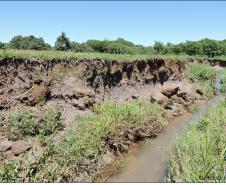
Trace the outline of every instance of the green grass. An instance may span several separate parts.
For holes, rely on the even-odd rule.
[[[29,50],[15,50],[11,49],[3,50],[0,49],[0,58],[7,58],[11,57],[12,58],[22,58],[29,59],[33,58],[44,59],[82,59],[86,58],[87,59],[102,59],[110,61],[114,60],[121,61],[125,61],[144,60],[156,58],[169,59],[177,59],[186,60],[190,58],[192,58],[186,55],[125,55],[117,54],[97,53],[77,53],[69,51],[59,51],[49,50],[45,51]]]
[[[26,138],[30,136],[34,136],[38,135],[43,138],[46,136],[50,135],[57,130],[63,128],[63,125],[61,121],[60,116],[61,116],[59,110],[55,107],[46,107],[46,110],[42,119],[39,122],[35,114],[30,110],[22,110],[18,109],[15,111],[10,113],[7,124],[10,129],[10,131],[8,137],[11,140],[16,140]]]
[[[211,97],[214,94],[215,90],[215,89],[216,71],[210,66],[207,64],[197,64],[189,63],[187,66],[189,78],[195,83],[197,87],[201,89],[201,90],[207,97]]]
[[[93,112],[85,116],[77,116],[75,121],[64,135],[60,139],[57,143],[49,142],[42,156],[37,160],[35,164],[29,165],[25,165],[26,169],[16,161],[5,161],[0,168],[0,182],[18,182],[22,181],[47,182],[83,182],[92,181],[92,179],[101,167],[103,165],[102,158],[106,150],[109,150],[113,152],[123,152],[134,142],[136,142],[146,137],[155,137],[161,129],[163,124],[165,112],[163,108],[156,104],[145,101],[132,100],[126,103],[106,102],[93,106]],[[20,177],[19,175],[22,171],[26,175],[26,179]]]
[[[10,129],[9,135],[8,136],[10,140],[17,140],[23,138],[27,136],[33,136],[37,134],[38,130],[38,123],[33,112],[29,110],[30,111],[22,111],[18,109],[10,114],[8,120],[8,126]]]
[[[226,112],[226,100],[218,103],[216,107],[209,109],[204,116],[199,119],[196,123],[191,124],[183,134],[178,137],[175,145],[170,155],[169,162],[169,171],[171,181],[178,182],[225,182],[224,172],[226,165]]]
[[[0,165],[0,182],[2,183],[15,182],[19,183],[17,182],[23,182],[23,180],[18,174],[20,170],[19,170],[21,162],[19,161],[21,160],[9,160],[7,161],[3,164]]]

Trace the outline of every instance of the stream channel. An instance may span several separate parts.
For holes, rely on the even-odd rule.
[[[216,105],[219,100],[223,99],[223,94],[218,94],[213,97],[206,103],[198,104],[197,110],[193,113],[187,113],[170,121],[169,122],[158,136],[157,138],[152,139],[148,140],[143,144],[142,144],[137,148],[131,154],[126,157],[126,163],[125,167],[121,168],[117,173],[109,177],[105,182],[166,182],[167,172],[167,163],[168,155],[170,151],[172,145],[175,141],[177,135],[183,132],[189,124],[196,121],[207,111],[208,107],[212,107]],[[220,72],[217,72],[216,81],[216,88],[219,89],[221,83],[220,76]]]

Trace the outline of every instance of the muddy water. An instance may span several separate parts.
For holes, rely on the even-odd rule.
[[[107,179],[107,182],[165,182],[165,178],[167,174],[166,170],[167,166],[166,164],[168,156],[169,151],[176,138],[177,134],[182,132],[186,129],[187,125],[195,121],[206,112],[208,106],[214,106],[219,100],[224,97],[221,95],[217,95],[210,100],[207,104],[200,104],[197,109],[196,113],[190,114],[188,113],[169,122],[169,124],[164,128],[163,132],[160,133],[157,138],[148,141],[144,144],[139,147],[134,153],[128,156],[126,166],[119,171],[119,173],[112,176]],[[220,85],[219,75],[217,75],[216,83],[216,87],[219,89]]]

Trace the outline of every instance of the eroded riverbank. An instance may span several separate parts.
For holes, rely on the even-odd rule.
[[[213,86],[214,70],[208,65],[196,64],[190,70],[195,73],[189,78],[184,61],[156,59],[144,61],[124,62],[98,60],[89,60],[83,59],[74,61],[62,60],[42,60],[2,59],[0,63],[1,89],[0,93],[1,125],[0,131],[1,137],[0,143],[4,148],[0,160],[3,168],[0,175],[4,182],[20,181],[27,182],[90,182],[96,174],[100,173],[102,169],[110,164],[112,160],[129,151],[134,144],[142,141],[146,138],[156,137],[162,131],[165,117],[171,118],[183,115],[187,110],[191,109],[193,104],[201,99],[206,99],[206,92],[212,94],[215,90]],[[6,169],[12,170],[19,164],[19,172],[8,178]],[[197,85],[196,83],[200,76],[204,68],[204,82]],[[28,161],[28,166],[24,165],[24,160]],[[158,154],[151,154],[154,159]],[[26,170],[30,172],[25,174]]]
[[[172,119],[158,136],[157,138],[148,141],[136,149],[136,150],[132,155],[128,156],[127,160],[127,164],[125,168],[119,170],[118,173],[108,178],[105,182],[165,182],[165,178],[167,174],[166,169],[166,163],[170,149],[178,133],[183,132],[186,128],[188,124],[197,120],[203,115],[209,106],[207,105],[213,106],[224,96],[215,96],[210,100],[208,104],[201,102],[198,105],[196,113],[188,113],[174,119]]]

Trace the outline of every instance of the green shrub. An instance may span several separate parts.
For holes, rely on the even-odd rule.
[[[175,145],[170,155],[169,162],[169,171],[171,181],[176,182],[225,182],[224,170],[226,163],[226,144],[226,134],[225,130],[226,122],[226,101],[218,103],[216,107],[209,109],[204,116],[200,118],[197,122],[190,125],[187,129],[182,135],[178,137]]]

